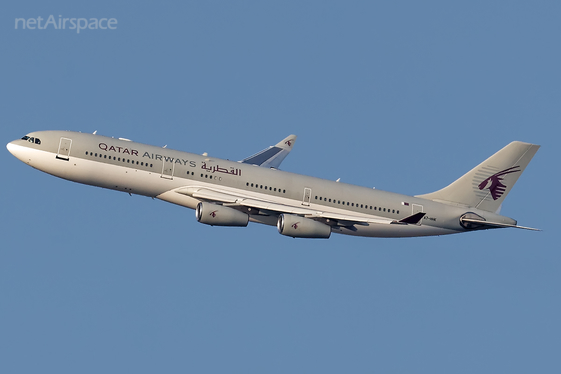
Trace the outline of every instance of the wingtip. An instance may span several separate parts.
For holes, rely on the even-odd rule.
[[[291,149],[294,145],[295,142],[297,138],[297,136],[293,134],[292,134],[288,136],[275,145],[277,147],[285,149]]]

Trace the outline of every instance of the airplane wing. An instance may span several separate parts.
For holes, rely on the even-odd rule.
[[[193,186],[179,188],[169,192],[176,193],[197,199],[222,204],[234,208],[249,208],[254,209],[255,214],[270,216],[277,216],[280,214],[285,213],[302,216],[308,218],[321,221],[332,226],[346,227],[352,230],[355,225],[382,224],[420,225],[422,219],[426,213],[422,212],[418,212],[407,217],[397,220],[393,220],[382,217],[377,217],[362,215],[343,214],[312,209],[308,207],[283,204],[230,193],[226,191],[222,191],[218,189],[214,189]],[[538,231],[542,230],[528,227],[488,221],[463,217],[462,221],[478,225],[482,227],[511,228],[515,228]]]
[[[290,152],[292,149],[297,136],[294,135],[290,135],[273,146],[271,146],[251,156],[246,158],[239,162],[270,168],[278,168],[282,162]]]
[[[371,223],[380,224],[418,224],[425,213],[417,213],[398,221],[385,218],[368,216],[343,214],[316,210],[303,206],[297,206],[289,205],[258,199],[248,196],[235,195],[225,191],[203,187],[196,187],[185,187],[174,190],[175,193],[188,196],[196,199],[219,203],[232,208],[248,208],[255,209],[256,214],[270,216],[277,216],[282,213],[297,215],[325,222],[333,226],[350,227],[357,225],[367,225]]]

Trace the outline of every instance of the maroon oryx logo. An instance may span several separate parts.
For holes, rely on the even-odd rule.
[[[298,229],[298,224],[301,222],[297,222],[291,225],[291,227],[295,229]]]
[[[502,184],[503,179],[502,177],[506,175],[511,173],[520,172],[520,166],[515,166],[499,172],[487,178],[478,185],[479,190],[488,189],[490,192],[493,199],[496,200],[500,198],[504,193],[506,189],[506,185]]]
[[[290,147],[292,146],[292,144],[291,140],[288,140],[284,143]]]
[[[210,212],[209,215],[214,218],[216,217],[216,214],[217,210]]]

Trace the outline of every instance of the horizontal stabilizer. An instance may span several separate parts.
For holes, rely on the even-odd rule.
[[[282,162],[290,152],[292,149],[297,136],[294,135],[290,135],[273,146],[271,146],[239,162],[265,167],[270,168],[278,168]]]
[[[475,224],[482,227],[488,226],[490,228],[494,227],[499,228],[514,228],[530,230],[535,231],[543,231],[540,229],[527,227],[509,224],[493,222],[480,220],[476,219],[466,218],[461,218],[462,222],[466,222],[470,223]]]

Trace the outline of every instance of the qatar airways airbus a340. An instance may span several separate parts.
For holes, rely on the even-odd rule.
[[[282,235],[304,238],[329,238],[332,232],[341,234],[372,237],[409,237],[453,234],[495,228],[531,228],[518,226],[516,220],[499,214],[501,204],[538,149],[538,145],[515,141],[506,146],[445,188],[429,194],[409,196],[281,171],[278,167],[294,146],[296,136],[290,135],[277,144],[241,161],[237,162],[138,143],[125,139],[68,131],[40,131],[31,133],[6,145],[8,150],[21,161],[39,170],[71,181],[159,199],[196,210],[196,219],[202,223],[217,226],[247,226],[249,221],[275,226]]]

